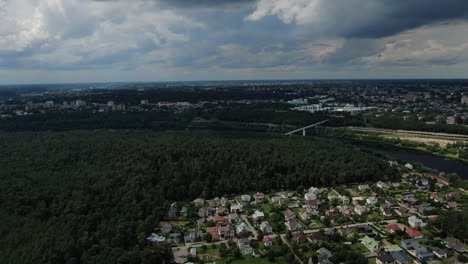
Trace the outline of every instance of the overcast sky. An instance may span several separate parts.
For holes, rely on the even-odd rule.
[[[0,0],[0,83],[96,82],[117,81],[150,81],[264,79],[371,78],[468,78],[468,0],[131,0]]]

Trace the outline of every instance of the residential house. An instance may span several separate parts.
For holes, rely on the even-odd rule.
[[[350,207],[345,205],[346,206],[343,206],[339,207],[339,210],[342,215],[346,217],[350,217],[349,216],[353,215],[353,211]]]
[[[313,232],[309,234],[309,240],[313,243],[319,243],[323,241],[322,235],[321,232],[317,231],[315,232]]]
[[[434,192],[430,194],[430,198],[433,199],[437,198],[438,197],[439,197],[437,193]]]
[[[331,258],[333,256],[332,252],[327,249],[323,247],[317,250],[317,256],[319,261],[321,261]]]
[[[338,232],[343,236],[349,238],[353,237],[354,235],[351,229],[349,228],[343,227],[338,229],[339,230]]]
[[[307,208],[314,211],[317,210],[318,210],[318,200],[308,200]]]
[[[188,235],[184,236],[184,239],[185,243],[188,243],[200,241],[203,239],[203,232],[199,230],[200,231],[194,231],[189,233]]]
[[[397,207],[398,205],[398,200],[396,198],[392,197],[386,197],[385,200],[385,204],[386,204],[390,207]]]
[[[215,197],[214,199],[208,201],[209,206],[217,208],[215,207],[218,207],[221,203],[221,201],[219,197]]]
[[[200,208],[198,212],[198,216],[202,218],[209,218],[213,216],[215,211],[215,209],[213,208],[207,207],[203,207],[201,208]]]
[[[288,221],[296,218],[296,215],[295,214],[291,209],[287,208],[285,212],[285,220]]]
[[[354,210],[356,213],[356,214],[360,215],[367,214],[365,213],[369,212],[369,208],[367,206],[363,206],[358,204],[358,205],[355,206]]]
[[[172,230],[172,225],[169,223],[166,222],[162,222],[160,223],[161,231],[163,234],[167,234],[171,232]]]
[[[179,244],[181,243],[181,234],[179,233],[170,233],[169,236],[168,242],[170,243]]]
[[[204,206],[205,202],[205,200],[201,198],[197,198],[199,199],[196,199],[193,201],[196,206]]]
[[[378,181],[376,184],[377,186],[378,187],[382,189],[387,189],[391,188],[392,184],[389,182]]]
[[[333,208],[334,209],[327,210],[325,211],[325,215],[329,217],[335,217],[339,215],[339,211],[337,209]]]
[[[295,232],[293,233],[292,234],[292,240],[297,243],[305,243],[306,241],[306,237],[304,233],[302,232]]]
[[[406,197],[408,198],[404,198],[403,201],[405,203],[408,205],[412,206],[419,205],[420,203],[420,202],[417,198],[413,197]]]
[[[304,194],[304,199],[308,201],[311,200],[316,200],[317,198],[317,194],[308,192]]]
[[[401,251],[394,251],[390,253],[393,258],[395,259],[395,263],[398,264],[408,264],[413,263],[412,259],[400,250]]]
[[[149,246],[150,246],[161,243],[165,242],[165,238],[164,236],[160,236],[154,233],[153,233],[148,237],[147,238],[147,242]]]
[[[435,203],[444,204],[445,202],[445,200],[444,199],[440,197],[436,197],[435,199],[434,197],[434,201]]]
[[[352,197],[352,204],[357,205],[363,203],[365,200],[365,198],[363,197]]]
[[[380,209],[381,212],[383,216],[388,217],[392,216],[392,211],[390,207],[389,206],[385,206],[387,205],[385,204],[381,206]]]
[[[180,211],[180,215],[184,217],[187,217],[188,213],[188,207],[184,207],[186,206],[182,207]]]
[[[256,223],[261,223],[265,218],[265,216],[263,212],[258,210],[256,210],[252,216],[253,221]]]
[[[423,220],[413,215],[414,216],[409,217],[408,220],[409,225],[414,228],[418,228],[426,226],[426,225],[423,221]]]
[[[262,241],[266,247],[272,246],[273,242],[273,239],[272,238],[268,236],[264,236],[264,239],[263,237]]]
[[[222,207],[218,207],[217,211],[216,209],[216,214],[223,216],[227,215],[229,212],[226,207],[220,206]]]
[[[368,236],[365,236],[365,237],[361,239],[361,243],[368,249],[372,252],[378,252],[379,250],[379,244],[375,239]]]
[[[273,232],[273,230],[271,226],[268,221],[263,221],[260,225],[260,227],[259,227],[261,231],[265,234],[272,234]]]
[[[251,231],[248,225],[244,222],[243,222],[236,226],[236,232],[238,236],[249,236],[251,233]]]
[[[204,227],[207,223],[206,218],[203,217],[197,220],[197,225],[200,229],[200,227]]]
[[[449,237],[445,239],[446,244],[447,248],[452,249],[460,253],[462,253],[466,252],[466,250],[462,244],[458,242],[455,238],[451,237]]]
[[[374,237],[376,235],[373,231],[373,230],[370,226],[366,225],[358,225],[354,228],[356,228],[356,232],[362,235],[364,235],[370,237]]]
[[[395,210],[396,214],[400,216],[401,217],[407,217],[411,215],[410,209],[407,207],[405,206],[401,206],[399,207]]]
[[[246,255],[251,255],[253,253],[253,249],[250,245],[250,240],[248,239],[238,239],[237,242],[239,249],[241,253],[241,254]]]
[[[395,262],[395,260],[389,253],[385,252],[379,252],[376,258],[376,264],[394,264]]]
[[[364,192],[366,192],[370,190],[370,189],[369,185],[365,184],[366,185],[359,185],[358,187],[359,191]]]
[[[447,251],[443,249],[437,247],[433,247],[432,250],[433,254],[439,258],[447,258],[448,256]]]
[[[391,233],[393,233],[401,231],[401,229],[399,225],[395,223],[393,224],[388,225],[388,229],[389,229]]]
[[[414,230],[410,228],[405,228],[405,232],[413,239],[422,239],[424,236],[425,235],[421,232],[417,230]]]
[[[350,201],[349,197],[345,196],[341,196],[341,200],[342,204],[349,204],[350,202]]]
[[[445,206],[447,209],[458,209],[458,205],[457,202],[453,201],[449,202],[447,202]]]
[[[227,216],[228,221],[232,224],[239,223],[241,220],[241,218],[239,214],[236,213],[232,213]]]
[[[209,227],[207,228],[207,232],[211,233],[213,240],[218,241],[218,240],[229,239],[233,237],[234,237],[234,232],[231,226],[227,225],[225,226],[221,226]]]
[[[217,215],[219,216],[215,216],[213,219],[214,222],[218,225],[226,225],[227,223],[227,221],[225,217],[221,216]]]
[[[331,192],[327,195],[327,199],[330,201],[337,199],[338,199],[340,198],[333,193]]]
[[[409,251],[410,251],[414,250],[415,252],[416,257],[422,260],[433,260],[435,255],[426,248],[419,244],[416,240],[412,239],[406,239],[408,240],[403,240],[401,243],[401,247]]]
[[[388,245],[384,247],[384,251],[391,253],[392,252],[398,251],[402,251],[402,249],[397,245],[392,244]]]
[[[307,193],[317,196],[320,192],[320,190],[319,189],[314,187],[310,187],[307,192]]]
[[[371,196],[366,199],[366,203],[370,205],[374,205],[378,203],[378,198],[374,196]]]
[[[448,199],[458,200],[462,197],[461,196],[459,193],[455,192],[451,192],[446,195]]]
[[[300,212],[299,213],[299,218],[303,220],[304,221],[308,221],[310,218],[310,213],[307,211],[302,211]]]
[[[195,248],[190,248],[190,255],[192,256],[196,256],[197,254],[197,249]]]
[[[414,169],[413,168],[413,164],[412,166],[410,163],[406,163],[408,164],[405,164],[405,168],[406,168],[410,170]]]
[[[285,223],[285,224],[287,228],[287,229],[292,231],[297,230],[301,228],[300,224],[297,222],[296,218],[294,218],[286,222]]]
[[[245,203],[250,203],[251,199],[251,196],[246,194],[242,195],[241,194],[241,198],[245,205]]]
[[[285,199],[279,196],[272,196],[270,200],[272,204],[280,203],[280,200]]]
[[[257,193],[254,195],[255,201],[255,203],[258,204],[263,203],[265,198],[265,194],[261,193]]]
[[[431,206],[427,204],[423,205],[418,206],[418,212],[424,215],[425,214],[429,214],[434,211],[434,208]]]
[[[235,205],[231,205],[230,210],[231,213],[241,213],[243,210],[243,206],[239,204],[233,204]]]
[[[226,197],[225,196],[221,197],[221,198],[220,202],[222,206],[226,206],[226,205],[229,201],[230,200]]]
[[[170,208],[167,214],[167,218],[171,220],[177,218],[178,211],[176,207],[175,203],[173,203]]]

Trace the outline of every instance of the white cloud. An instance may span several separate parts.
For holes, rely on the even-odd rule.
[[[444,65],[456,64],[463,60],[468,60],[468,43],[464,43],[456,46],[447,46],[442,44],[436,40],[426,40],[423,45],[415,45],[411,39],[404,39],[394,42],[387,43],[384,48],[378,55],[361,58],[364,62],[372,64],[390,64],[408,66],[417,66],[441,64]]]
[[[158,3],[145,1],[131,2],[127,1],[109,2],[100,2],[85,0],[26,0],[10,1],[0,0],[0,53],[12,57],[16,55],[14,63],[21,65],[53,67],[77,66],[73,64],[90,67],[94,64],[100,64],[99,59],[103,59],[103,63],[110,61],[119,60],[119,56],[131,57],[140,52],[146,52],[176,43],[189,41],[187,30],[205,27],[201,23],[182,16],[172,10],[158,9]],[[24,56],[21,54],[28,51],[32,51]]]

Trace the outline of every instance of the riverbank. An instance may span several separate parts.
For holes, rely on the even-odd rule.
[[[397,132],[393,133],[389,132],[365,131],[346,128],[327,128],[328,132],[326,134],[338,137],[347,138],[382,144],[387,144],[392,146],[409,150],[414,150],[441,157],[456,160],[468,164],[468,158],[467,153],[468,141],[461,139],[448,138],[441,135],[437,136],[419,135],[402,135]]]

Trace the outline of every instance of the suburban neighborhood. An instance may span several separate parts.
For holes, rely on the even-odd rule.
[[[466,203],[467,195],[465,190],[452,187],[443,174],[435,175],[414,172],[411,164],[399,164],[395,161],[389,161],[390,166],[401,166],[401,180],[392,182],[384,181],[327,188],[318,188],[313,186],[307,189],[269,193],[248,193],[231,197],[218,197],[208,200],[199,198],[189,203],[174,202],[166,214],[166,221],[162,222],[148,238],[148,247],[160,243],[168,243],[172,245],[175,261],[181,263],[291,263],[285,256],[286,252],[296,263],[333,263],[334,254],[353,256],[361,260],[366,259],[368,263],[399,263],[462,263],[466,253],[465,242],[446,235],[434,224],[438,217],[438,213],[450,210],[459,210]]]

